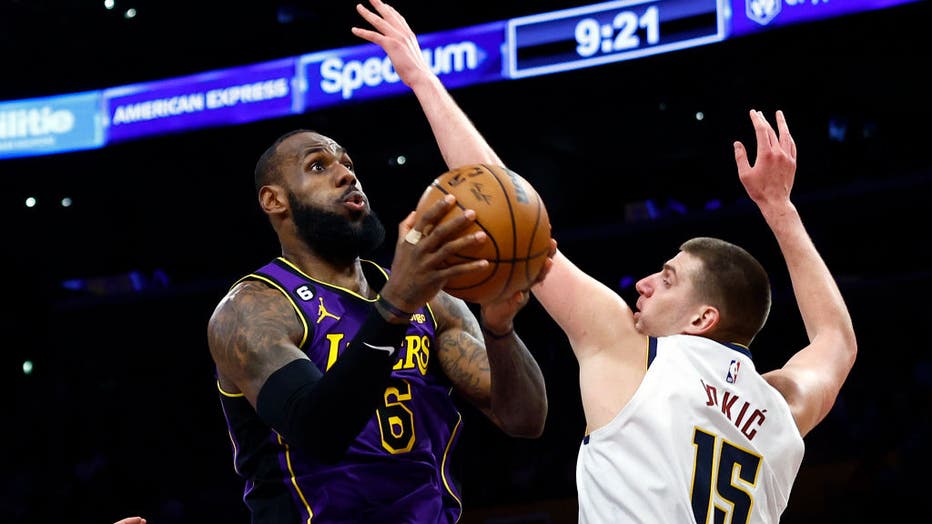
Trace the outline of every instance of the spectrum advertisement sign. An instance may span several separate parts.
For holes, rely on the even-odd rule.
[[[299,85],[303,94],[300,98],[298,111],[302,112],[340,104],[401,94],[411,92],[401,81],[390,60],[381,49],[373,43],[298,56]],[[501,21],[438,33],[417,36],[419,44],[428,64],[448,89],[504,79],[502,64],[505,22]]]
[[[0,158],[7,158],[43,155],[98,148],[104,144],[103,126],[99,114],[101,103],[101,92],[96,90],[88,92],[12,101],[8,102],[0,102]]]

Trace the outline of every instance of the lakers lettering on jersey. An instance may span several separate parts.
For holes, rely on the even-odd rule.
[[[430,358],[436,325],[428,306],[415,311],[392,371],[391,380],[374,414],[338,464],[324,464],[287,445],[272,429],[265,426],[245,399],[221,395],[234,448],[236,470],[246,481],[245,499],[254,515],[269,515],[269,523],[347,521],[410,522],[456,522],[461,512],[461,502],[451,477],[448,451],[453,448],[460,432],[461,416],[451,397],[452,385]],[[309,277],[281,257],[243,278],[260,280],[284,293],[305,326],[301,348],[319,369],[326,371],[335,363],[365,321],[374,300]],[[363,262],[368,281],[377,288],[387,280],[387,270],[369,262]]]

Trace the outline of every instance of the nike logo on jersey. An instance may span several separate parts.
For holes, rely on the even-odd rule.
[[[363,345],[373,349],[386,352],[390,355],[394,354],[396,350],[393,346],[379,346],[370,344],[367,342],[363,342]]]

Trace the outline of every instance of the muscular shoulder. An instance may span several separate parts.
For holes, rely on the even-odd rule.
[[[208,344],[222,381],[226,379],[235,383],[237,388],[248,390],[260,385],[271,369],[276,369],[281,360],[272,357],[277,353],[274,349],[281,347],[294,347],[295,341],[300,340],[303,328],[291,304],[281,292],[257,281],[244,281],[232,288],[217,305],[208,323]]]
[[[257,281],[243,281],[232,288],[218,304],[209,322],[209,333],[221,333],[234,331],[244,326],[279,325],[295,318],[295,312],[287,299],[277,290]]]

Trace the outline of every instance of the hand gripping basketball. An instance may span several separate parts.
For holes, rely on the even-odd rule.
[[[450,265],[479,260],[488,260],[489,265],[485,268],[451,277],[442,288],[447,292],[470,302],[487,303],[531,287],[539,276],[551,251],[551,228],[546,207],[534,187],[520,175],[502,166],[475,164],[460,167],[441,174],[426,188],[417,205],[417,212],[419,216],[446,195],[454,195],[457,203],[437,222],[439,226],[462,215],[465,210],[475,210],[475,220],[465,232],[483,232],[489,237],[486,242],[470,245],[456,251],[443,262]]]

